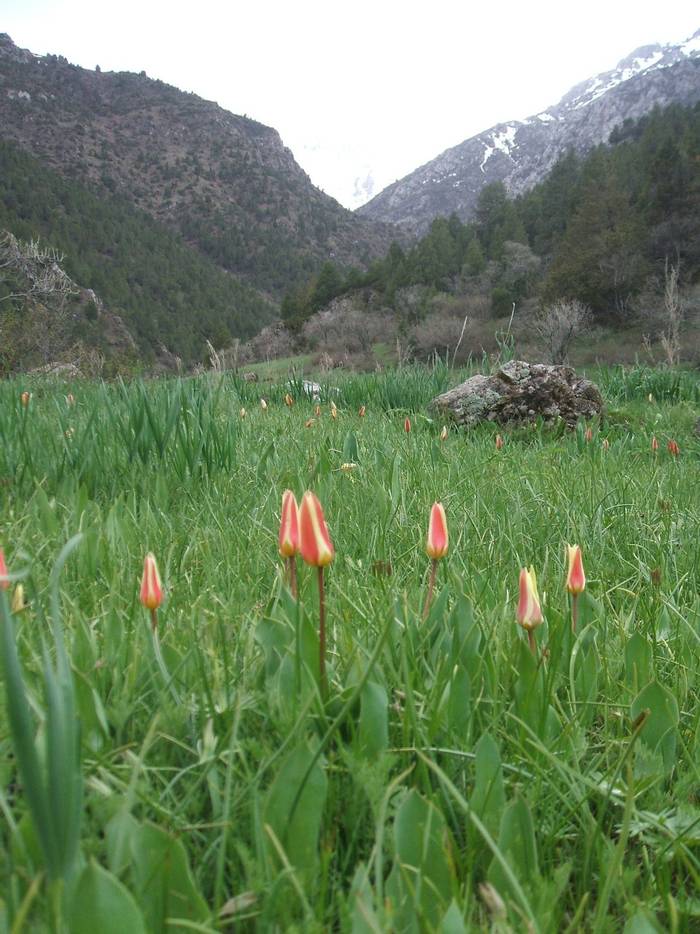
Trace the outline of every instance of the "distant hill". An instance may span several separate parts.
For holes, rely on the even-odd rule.
[[[120,196],[181,237],[223,269],[245,280],[267,295],[277,297],[290,285],[302,281],[329,259],[342,265],[365,265],[386,249],[395,235],[389,226],[358,217],[315,187],[273,129],[246,117],[234,115],[215,104],[141,74],[92,71],[70,64],[63,56],[51,55],[40,57],[17,47],[7,34],[0,34],[0,138],[14,142],[61,176],[87,185],[99,196]]]
[[[664,107],[673,103],[688,105],[700,100],[700,29],[691,39],[676,45],[650,45],[636,50],[613,69],[579,84],[566,94],[557,105],[524,120],[515,120],[495,126],[447,150],[423,166],[386,188],[358,210],[360,216],[399,225],[410,233],[425,233],[434,217],[456,214],[461,220],[472,220],[482,190],[491,183],[503,181],[510,196],[522,194],[544,179],[560,158],[570,150],[582,154],[607,140],[614,128],[626,120],[639,118],[657,106]]]

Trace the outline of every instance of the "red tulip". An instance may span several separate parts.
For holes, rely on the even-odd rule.
[[[28,407],[31,400],[32,394],[28,391],[23,391],[20,396],[20,400],[23,407]]]
[[[410,433],[411,429],[411,423],[410,419],[406,416],[404,423],[404,429],[406,433]]]
[[[294,402],[293,398],[292,397],[288,392],[286,395],[285,393],[284,401],[286,406],[291,408],[293,406]]]
[[[651,442],[651,448],[652,452],[656,454],[658,452],[659,448],[659,444],[657,439],[656,436],[653,436]]]
[[[441,503],[435,502],[431,509],[426,546],[426,551],[429,557],[435,561],[442,559],[447,554],[449,543],[449,538],[444,507]]]
[[[579,545],[571,546],[567,544],[568,562],[568,570],[566,582],[566,587],[570,594],[577,596],[584,591],[586,584],[586,578],[583,566],[581,549]]]
[[[668,443],[667,447],[669,452],[672,456],[677,457],[680,455],[680,449],[678,444],[675,440],[671,439]]]
[[[361,405],[358,412],[359,417],[365,417],[366,411],[366,409],[365,405]]]
[[[152,553],[148,553],[145,557],[143,574],[140,592],[140,600],[143,605],[151,611],[155,627],[155,613],[161,604],[163,599],[163,591],[155,557]]]
[[[291,490],[285,490],[282,496],[282,504],[279,534],[279,554],[285,558],[291,558],[296,555],[299,549],[299,511],[296,499]]]
[[[527,631],[530,649],[535,653],[536,648],[533,631],[543,620],[537,588],[535,572],[533,568],[528,569],[522,568],[520,572],[519,585],[519,601],[516,616],[517,622]]]
[[[303,497],[299,512],[300,550],[303,560],[308,564],[318,567],[324,567],[330,563],[335,555],[320,502],[313,492],[307,490]]]
[[[3,551],[0,547],[0,589],[7,590],[10,588],[10,581],[7,579],[8,575],[8,571]]]
[[[590,442],[592,441],[593,434],[592,429],[591,427],[587,427],[585,431],[584,436],[585,442],[589,443]]]
[[[499,434],[497,434],[495,440],[495,446],[497,450],[501,450],[504,445],[503,437]]]

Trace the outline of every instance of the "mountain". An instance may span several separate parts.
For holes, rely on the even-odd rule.
[[[688,41],[675,45],[649,45],[636,50],[613,69],[575,86],[554,106],[524,120],[500,124],[461,143],[389,186],[356,212],[364,217],[396,224],[415,234],[425,232],[433,218],[455,213],[464,221],[472,218],[481,190],[490,183],[502,181],[511,195],[523,193],[542,180],[562,156],[571,149],[580,154],[607,140],[613,129],[625,121],[643,116],[655,107],[676,103],[688,105],[700,100],[700,33],[700,29]]]
[[[313,185],[275,130],[245,116],[237,116],[210,102],[148,77],[145,73],[106,73],[75,66],[59,55],[38,56],[15,45],[7,34],[0,34],[0,138],[14,142],[61,176],[87,184],[98,196],[121,196],[230,273],[239,276],[269,296],[279,297],[284,289],[305,279],[329,259],[344,265],[363,265],[384,252],[397,233],[387,226],[355,215]]]

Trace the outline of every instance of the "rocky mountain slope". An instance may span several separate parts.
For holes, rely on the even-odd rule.
[[[613,69],[575,86],[554,106],[525,120],[499,124],[457,145],[387,188],[357,211],[363,217],[394,223],[413,233],[423,233],[434,217],[455,213],[463,220],[471,219],[482,187],[492,182],[503,181],[511,194],[520,194],[542,180],[561,156],[571,149],[581,153],[608,139],[612,130],[626,120],[639,118],[656,106],[665,106],[671,103],[691,104],[700,99],[700,33],[699,29],[692,38],[679,45],[649,45],[636,50]]]
[[[215,104],[141,74],[92,71],[73,65],[60,55],[37,56],[16,46],[7,34],[0,34],[0,138],[13,141],[65,177],[89,183],[94,192],[127,196],[133,204],[178,233],[228,271],[242,277],[267,294],[276,295],[316,270],[325,260],[362,265],[385,251],[396,232],[374,221],[358,217],[313,186],[275,130],[246,117],[233,115]]]

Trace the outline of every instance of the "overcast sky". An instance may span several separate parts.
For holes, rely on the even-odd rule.
[[[452,146],[496,123],[533,114],[556,102],[574,83],[611,68],[634,49],[648,43],[681,41],[700,27],[700,5],[694,0],[587,0],[575,4],[564,0],[497,0],[425,0],[420,4],[405,0],[247,0],[180,2],[176,0],[52,0],[1,0],[0,31],[8,32],[17,44],[40,54],[53,52],[87,68],[142,71],[276,128],[315,184],[352,208],[386,185]]]

